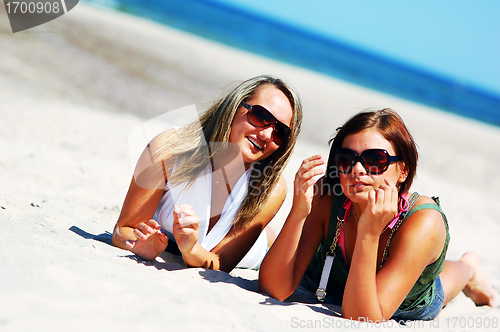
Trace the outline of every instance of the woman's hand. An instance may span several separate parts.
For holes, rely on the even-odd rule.
[[[294,184],[294,193],[293,204],[291,213],[296,214],[305,218],[310,213],[312,205],[312,199],[314,195],[314,185],[319,176],[324,174],[325,170],[323,166],[325,163],[321,155],[315,155],[308,158],[303,161],[295,177]]]
[[[199,236],[199,229],[200,221],[196,214],[190,205],[186,204],[181,204],[174,207],[173,215],[174,219],[173,226],[173,234],[175,238],[180,251],[184,254],[185,253],[189,253],[197,243]]]
[[[145,260],[153,260],[166,249],[168,242],[167,236],[161,232],[161,226],[153,219],[146,222],[142,222],[137,225],[137,228],[133,229],[133,234],[136,238],[136,240],[127,240],[124,245],[131,251],[138,255]]]
[[[378,236],[384,231],[386,227],[398,214],[398,191],[394,183],[388,178],[385,179],[385,184],[381,185],[378,189],[370,191],[368,194],[368,198],[367,207],[359,219],[359,229]]]

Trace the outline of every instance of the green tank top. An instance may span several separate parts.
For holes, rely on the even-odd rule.
[[[446,231],[446,238],[444,247],[439,258],[434,262],[426,267],[398,309],[405,311],[413,310],[418,307],[424,308],[427,302],[429,306],[432,302],[427,300],[434,297],[435,289],[435,281],[444,267],[446,254],[450,238],[447,219],[440,206],[439,198],[432,197],[436,204],[430,203],[423,204],[415,207],[410,210],[403,219],[402,223],[418,210],[427,209],[434,209],[440,212],[445,223]],[[338,196],[334,195],[332,199],[332,203],[329,223],[328,238],[322,240],[316,253],[308,267],[305,274],[318,286],[324,262],[335,234],[337,219],[337,212],[340,206],[343,202],[343,196]],[[333,294],[342,301],[345,286],[349,272],[349,268],[345,261],[339,244],[337,244],[335,251],[335,258],[331,270],[326,290],[327,294]],[[392,236],[398,231],[396,229]],[[390,246],[389,249],[388,256],[390,255]]]

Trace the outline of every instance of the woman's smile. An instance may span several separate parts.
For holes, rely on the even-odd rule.
[[[263,144],[262,144],[257,141],[258,140],[251,137],[247,136],[247,138],[250,142],[256,149],[256,150],[260,151],[264,150]]]

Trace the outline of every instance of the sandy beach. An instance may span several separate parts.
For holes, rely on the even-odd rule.
[[[497,169],[500,162],[500,128],[461,117],[228,47],[145,20],[79,3],[71,12],[51,22],[24,32],[12,34],[4,7],[0,6],[0,228],[2,236],[0,243],[0,331],[116,331],[120,330],[221,331],[247,331],[348,330],[359,327],[371,330],[402,329],[396,322],[390,321],[380,325],[352,322],[339,318],[335,308],[313,302],[309,293],[297,292],[285,303],[258,292],[258,271],[237,269],[229,273],[198,268],[186,269],[180,257],[165,253],[154,262],[147,262],[130,253],[112,246],[110,233],[116,221],[132,175],[128,136],[146,121],[178,108],[194,105],[199,112],[229,83],[261,74],[272,74],[287,80],[298,90],[304,105],[303,129],[285,176],[289,185],[301,161],[312,154],[321,153],[327,158],[329,139],[337,127],[355,113],[366,108],[393,108],[401,114],[419,146],[420,162],[413,190],[428,196],[439,196],[450,225],[451,240],[447,258],[457,260],[467,251],[475,251],[482,260],[485,274],[500,298],[500,174]],[[419,322],[404,329],[448,331],[500,329],[500,308],[478,307],[461,293],[433,322]],[[277,233],[280,229],[291,205],[291,191],[282,208],[271,224]]]

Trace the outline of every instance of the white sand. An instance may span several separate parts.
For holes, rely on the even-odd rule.
[[[230,273],[200,269],[186,269],[177,257],[166,255],[154,263],[143,262],[133,255],[110,245],[110,232],[118,216],[131,176],[127,136],[143,122],[167,111],[193,104],[200,110],[227,83],[264,73],[277,75],[291,82],[301,94],[305,110],[303,130],[286,176],[290,183],[302,159],[314,153],[328,154],[327,141],[336,128],[354,113],[368,107],[392,107],[402,115],[419,145],[421,158],[414,189],[423,194],[439,196],[449,219],[452,238],[447,258],[458,259],[467,250],[475,251],[482,259],[485,273],[498,293],[500,289],[500,224],[499,220],[500,177],[498,172],[500,129],[343,82],[309,71],[259,57],[133,17],[96,9],[80,3],[74,10],[53,22],[25,32],[12,34],[5,13],[0,12],[0,263],[0,331],[39,331],[164,330],[177,331],[208,330],[266,331],[313,330],[311,326],[344,330],[358,325],[335,317],[335,313],[323,305],[292,302],[282,303],[257,292],[257,271],[235,270]],[[461,293],[440,315],[433,325],[415,324],[407,329],[476,330],[482,327],[499,328],[500,309],[476,306]],[[289,198],[272,224],[277,231],[281,227],[291,203]],[[400,328],[390,323],[381,327],[367,326],[374,330]]]

